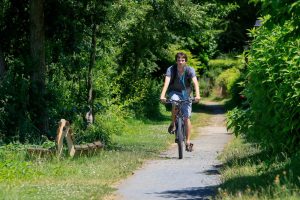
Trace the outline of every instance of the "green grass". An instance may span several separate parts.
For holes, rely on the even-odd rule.
[[[225,163],[222,172],[221,170],[222,182],[223,182],[219,190],[218,199],[263,199],[265,200],[270,199],[300,199],[300,152],[294,154],[289,156],[283,153],[279,155],[274,155],[267,151],[259,148],[259,146],[245,142],[241,137],[237,137],[229,144],[221,156],[221,160]]]
[[[219,58],[221,59],[216,59],[210,60],[208,64],[209,64],[210,67],[215,68],[219,68],[226,69],[234,67],[240,67],[242,65],[242,61],[239,57],[239,59],[229,58]]]
[[[143,164],[145,160],[159,158],[159,153],[168,148],[174,141],[174,136],[167,133],[167,128],[170,122],[169,112],[164,111],[163,116],[160,121],[156,121],[127,119],[128,124],[120,135],[113,135],[111,149],[106,149],[94,156],[89,157],[63,158],[59,159],[55,157],[49,158],[34,159],[26,157],[26,146],[19,144],[4,146],[0,147],[0,199],[28,199],[32,200],[37,199],[106,199],[112,198],[113,193],[116,189],[115,185],[121,180],[127,177]],[[206,112],[202,112],[200,106],[195,105],[196,112],[194,113],[192,119],[194,126],[204,125],[208,122],[210,114]]]

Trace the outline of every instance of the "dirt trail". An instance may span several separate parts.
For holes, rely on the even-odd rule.
[[[222,151],[226,143],[230,140],[231,136],[227,131],[224,122],[224,111],[221,106],[214,103],[206,103],[204,108],[213,115],[208,126],[196,128],[198,136],[191,141],[194,143],[194,152],[184,152],[184,158],[179,161],[176,143],[167,151],[161,154],[162,159],[149,161],[140,169],[135,172],[134,175],[123,181],[118,187],[116,194],[118,200],[147,200],[170,199],[178,199],[182,200],[191,199],[207,199],[215,194],[215,191],[220,183],[220,178],[218,170],[221,165],[220,161],[217,160],[218,153]]]

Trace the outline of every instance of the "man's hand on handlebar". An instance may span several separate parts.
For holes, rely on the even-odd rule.
[[[165,97],[160,97],[160,101],[165,104],[167,100]]]
[[[198,97],[195,97],[194,100],[195,103],[198,103],[200,100],[201,99],[199,95]]]

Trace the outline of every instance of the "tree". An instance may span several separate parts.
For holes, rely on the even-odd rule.
[[[0,47],[0,81],[1,79],[4,75],[5,71],[5,67],[3,54],[1,46]]]
[[[214,2],[185,0],[178,1],[164,0],[155,1],[113,0],[84,0],[80,1],[68,0],[54,0],[50,1],[36,0],[1,0],[0,5],[4,5],[0,13],[0,39],[2,55],[0,51],[0,64],[1,74],[5,70],[7,75],[0,88],[0,107],[3,111],[0,116],[3,126],[0,130],[6,136],[17,139],[21,136],[28,139],[38,130],[43,134],[49,132],[54,135],[58,119],[65,118],[76,122],[79,128],[83,128],[86,112],[93,116],[93,120],[100,118],[108,112],[113,112],[118,109],[124,110],[144,116],[156,115],[159,110],[159,102],[153,99],[158,95],[160,88],[158,81],[169,64],[170,46],[175,44],[185,49],[196,49],[197,44],[202,45],[201,52],[205,52],[207,48],[213,49],[215,43],[206,40],[213,41],[217,32],[213,29],[220,15],[213,15],[209,11],[217,8],[218,4]],[[227,13],[229,9],[222,9],[222,16]],[[111,111],[112,107],[118,108]],[[9,127],[15,127],[14,131]]]
[[[91,40],[88,70],[87,71],[87,103],[89,110],[86,114],[86,119],[88,124],[93,122],[95,117],[93,116],[95,115],[94,110],[94,100],[93,79],[94,79],[93,75],[93,71],[95,67],[97,50],[97,46],[98,28],[100,26],[104,27],[105,20],[107,13],[108,8],[111,4],[114,1],[103,1],[99,2],[96,0],[92,0],[94,1],[87,1],[86,4],[87,9],[87,13],[85,22],[88,30],[90,27],[91,33]]]
[[[47,108],[45,97],[46,90],[45,89],[46,72],[45,59],[45,46],[44,23],[44,0],[31,0],[30,3],[30,51],[32,66],[30,79],[31,77],[30,93],[29,97],[30,101],[30,105],[31,115],[33,122],[37,127],[43,134],[48,133],[49,129],[48,119]]]

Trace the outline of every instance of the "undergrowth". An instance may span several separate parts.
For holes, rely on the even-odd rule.
[[[244,139],[239,136],[232,141],[226,148],[224,152],[222,153],[221,158],[224,164],[221,174],[222,178],[222,183],[219,189],[218,195],[218,199],[296,199],[300,199],[300,174],[299,170],[300,162],[300,151],[291,156],[284,153],[282,153],[275,155],[272,154],[266,149],[261,148],[258,144],[247,143]]]
[[[168,148],[174,141],[174,135],[167,134],[167,128],[170,122],[170,113],[161,106],[163,113],[159,120],[154,121],[143,119],[138,120],[133,118],[127,118],[122,133],[112,135],[110,145],[94,156],[84,156],[72,158],[64,157],[58,158],[54,156],[41,158],[35,157],[30,157],[25,153],[28,146],[17,143],[0,147],[0,199],[45,199],[104,199],[112,195],[116,189],[115,184],[130,175],[148,159],[158,158],[159,153]],[[209,118],[208,114],[201,111],[201,106],[196,104],[192,119],[195,126],[205,125]]]

